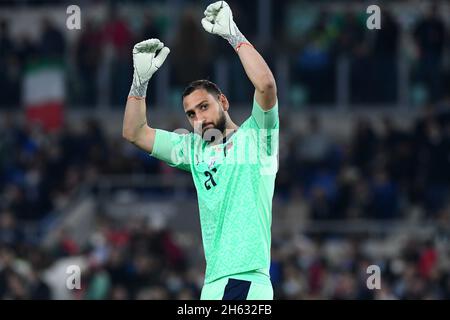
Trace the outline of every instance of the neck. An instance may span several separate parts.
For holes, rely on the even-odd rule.
[[[226,131],[222,133],[223,135],[223,143],[224,143],[237,131],[239,127],[230,120],[230,125],[224,130]]]
[[[222,137],[223,137],[221,140],[219,139],[208,144],[213,145],[222,144],[228,141],[233,135],[237,130],[240,127],[233,122],[229,119],[228,120],[226,123],[225,129],[222,133]]]
[[[240,127],[235,124],[235,123],[230,120],[228,122],[227,120],[226,128],[224,132],[222,133],[225,137],[227,134],[227,133],[229,134],[233,132],[233,133]]]

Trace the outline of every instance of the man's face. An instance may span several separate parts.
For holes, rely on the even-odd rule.
[[[226,124],[226,117],[225,113],[228,109],[228,103],[224,95],[215,96],[204,89],[197,89],[183,99],[183,104],[184,110],[189,121],[195,132],[203,136],[204,136],[207,130],[215,129],[221,133],[225,132]]]

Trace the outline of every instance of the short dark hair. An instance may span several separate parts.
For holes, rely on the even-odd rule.
[[[203,89],[214,96],[218,96],[222,94],[222,93],[219,87],[214,83],[208,80],[203,79],[201,80],[196,80],[190,83],[184,90],[182,96],[182,100],[187,96],[193,92],[198,89]]]

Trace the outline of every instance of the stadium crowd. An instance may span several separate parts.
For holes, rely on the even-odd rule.
[[[391,6],[383,8],[383,26],[375,32],[366,28],[367,13],[363,10],[332,10],[322,6],[309,6],[305,3],[293,1],[283,1],[271,6],[270,15],[270,28],[262,34],[258,29],[257,0],[245,1],[234,1],[230,2],[243,33],[254,43],[272,66],[283,60],[288,62],[289,77],[288,101],[294,108],[300,105],[332,105],[336,103],[336,83],[342,57],[347,57],[350,65],[350,104],[359,105],[395,104],[398,100],[400,69],[406,67],[398,65],[402,61],[412,61],[409,79],[411,99],[420,102],[424,100],[435,102],[443,99],[450,83],[450,73],[445,60],[445,54],[449,49],[449,21],[445,20],[444,2],[438,2],[426,9],[396,9]],[[73,40],[69,41],[65,24],[61,25],[44,16],[38,27],[39,36],[33,38],[26,31],[12,35],[12,21],[7,18],[0,19],[0,70],[4,76],[1,80],[0,107],[13,107],[21,102],[22,87],[26,66],[40,59],[59,59],[64,61],[68,94],[67,101],[70,106],[95,107],[101,98],[116,107],[123,106],[123,97],[127,95],[132,75],[130,53],[134,44],[147,38],[161,38],[172,48],[169,76],[170,97],[177,96],[182,88],[193,79],[206,78],[224,80],[223,74],[226,70],[228,82],[224,84],[231,100],[238,103],[248,103],[251,87],[233,57],[233,52],[222,42],[207,35],[201,28],[199,21],[203,1],[180,1],[181,13],[177,19],[171,19],[170,14],[174,9],[160,1],[129,1],[128,5],[148,4],[146,9],[133,10],[134,6],[125,10],[114,2],[97,1],[107,9],[100,13],[90,15],[84,12],[82,29],[76,32]],[[156,86],[150,86],[148,96],[153,105],[156,94]],[[408,10],[411,19],[405,19],[400,10]],[[226,61],[226,67],[216,68],[218,61]]]
[[[64,299],[51,280],[58,262],[77,257],[83,264],[82,289],[71,291],[73,299],[198,299],[204,264],[187,253],[199,249],[178,239],[176,230],[155,227],[137,219],[118,221],[105,214],[99,215],[88,245],[80,246],[65,231],[48,247],[42,246],[42,234],[30,232],[29,226],[44,223],[49,214],[65,208],[83,186],[94,184],[101,175],[126,174],[184,175],[128,145],[121,137],[111,136],[94,117],[85,120],[81,128],[66,122],[59,131],[48,133],[16,116],[20,105],[24,71],[27,64],[40,57],[69,59],[72,72],[68,73],[68,106],[95,106],[99,97],[98,79],[107,43],[114,48],[110,104],[122,106],[131,82],[131,47],[141,39],[164,36],[169,24],[164,15],[148,14],[141,25],[132,25],[113,9],[105,24],[87,20],[75,45],[68,45],[63,32],[44,19],[41,37],[37,42],[25,35],[21,38],[11,37],[8,20],[0,22],[0,107],[4,115],[0,122],[0,299]],[[318,234],[298,231],[274,233],[273,240],[271,274],[276,299],[450,299],[450,105],[448,72],[441,67],[449,33],[441,19],[432,14],[417,21],[411,34],[420,53],[415,64],[412,80],[424,83],[430,99],[409,128],[399,127],[395,117],[378,119],[382,126],[377,126],[368,118],[360,117],[354,122],[351,135],[343,140],[327,134],[319,116],[309,116],[306,130],[299,130],[291,120],[286,105],[281,116],[283,141],[280,150],[280,167],[276,182],[275,201],[281,205],[273,214],[274,225],[279,220],[298,223],[336,221],[413,221],[436,225],[436,232],[423,238],[410,236],[392,240],[393,234],[375,238],[364,234]],[[293,69],[292,83],[303,83],[308,89],[310,103],[334,102],[334,77],[327,76],[342,53],[350,54],[352,66],[352,102],[384,103],[395,100],[399,26],[388,14],[385,29],[373,38],[369,37],[356,14],[337,15],[321,12],[303,38],[294,33],[298,25],[295,2],[284,1],[273,10],[273,34],[280,34],[278,52],[256,36],[254,11],[245,9],[254,1],[230,2],[238,15],[245,12],[247,19],[239,18],[241,30],[252,40],[259,41],[264,54],[272,64],[276,54],[287,52]],[[196,12],[185,10],[173,42],[170,85],[176,87],[207,74],[214,75],[214,57],[228,58],[233,52],[210,40],[200,29]],[[367,265],[380,265],[382,276],[381,290],[367,290]],[[232,101],[247,101],[251,93],[240,90],[243,79],[232,78],[229,95]],[[363,75],[372,74],[371,85],[361,86]],[[149,86],[149,98],[154,96],[156,86]],[[230,72],[231,77],[238,77],[243,72]],[[383,244],[374,250],[374,242]],[[289,28],[283,28],[285,17]],[[429,32],[435,35],[430,42]]]
[[[365,246],[370,237],[360,240],[342,236],[305,234],[296,232],[274,236],[272,275],[278,298],[448,298],[450,280],[446,263],[449,256],[448,243],[441,247],[448,237],[450,225],[450,104],[445,104],[440,109],[430,107],[415,123],[411,130],[400,130],[392,119],[384,119],[382,131],[376,130],[368,119],[356,121],[351,138],[338,142],[322,132],[320,120],[313,115],[305,132],[286,134],[287,144],[279,153],[288,152],[281,158],[275,198],[283,204],[273,217],[275,223],[279,218],[294,221],[356,221],[363,219],[390,221],[416,219],[420,223],[435,222],[442,232],[422,240],[412,238],[400,250],[400,255],[384,256],[378,262],[365,254]],[[155,230],[150,226],[132,221],[125,225],[105,216],[98,223],[98,232],[92,236],[97,239],[82,249],[63,232],[52,248],[41,248],[39,237],[31,236],[23,226],[28,222],[40,222],[50,212],[63,207],[85,183],[94,182],[99,175],[124,173],[145,174],[187,174],[176,171],[134,148],[130,148],[118,137],[109,137],[95,120],[84,121],[86,127],[75,130],[68,124],[60,133],[46,134],[39,128],[15,121],[11,118],[3,121],[1,131],[0,159],[1,199],[0,230],[0,295],[4,298],[28,298],[49,297],[49,288],[44,285],[40,276],[51,264],[66,256],[80,256],[87,260],[89,275],[83,279],[84,289],[78,296],[85,298],[187,298],[198,297],[202,264],[197,260],[192,261],[176,241],[176,232],[169,230]],[[384,266],[383,290],[375,293],[363,290],[365,282],[358,282],[364,275],[361,269],[371,262]],[[337,261],[331,252],[343,252]],[[286,131],[293,130],[286,119]],[[336,242],[334,251],[325,250]]]

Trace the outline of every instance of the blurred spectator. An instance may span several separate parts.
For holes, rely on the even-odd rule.
[[[5,107],[10,107],[10,108],[19,103],[20,91],[20,62],[17,57],[17,46],[11,37],[9,26],[9,22],[5,20],[0,20],[0,74],[2,75],[0,78],[0,108]]]
[[[397,218],[398,210],[398,196],[397,187],[390,178],[387,172],[380,168],[374,172],[371,187],[372,188],[371,192],[373,195],[372,202],[373,200],[373,208],[374,218],[379,219],[392,219]]]
[[[42,22],[42,32],[40,44],[40,50],[39,50],[43,57],[52,59],[50,58],[60,59],[64,58],[66,47],[66,41],[62,33],[49,18],[44,18]]]
[[[384,128],[383,137],[381,143],[381,148],[386,160],[386,168],[394,180],[398,182],[399,188],[406,192],[411,201],[413,194],[413,187],[415,182],[415,178],[417,174],[417,161],[410,161],[416,157],[414,150],[414,143],[411,132],[405,132],[397,128],[392,118],[386,117],[382,119]]]
[[[322,166],[326,165],[326,161],[331,149],[331,144],[328,137],[323,130],[322,124],[320,118],[317,116],[311,116],[308,120],[308,126],[307,131],[296,143],[298,144],[297,155],[297,159],[305,168],[309,176],[313,175]]]
[[[82,29],[82,33],[78,40],[76,47],[76,62],[78,67],[80,79],[76,82],[80,87],[79,91],[77,91],[77,103],[88,106],[93,106],[97,104],[97,95],[99,89],[97,85],[98,81],[98,73],[103,53],[102,48],[102,35],[97,25],[91,20],[87,18]]]
[[[316,23],[309,32],[302,47],[301,51],[296,54],[295,73],[293,80],[302,82],[306,86],[308,98],[308,102],[312,104],[323,104],[332,102],[334,97],[335,77],[336,64],[335,61],[335,33],[330,23],[330,19],[327,13],[322,11],[319,16]]]
[[[167,41],[164,36],[164,31],[167,24],[163,18],[159,17],[152,11],[146,11],[143,16],[143,24],[136,40],[136,42],[143,41],[147,39],[156,38],[162,40],[163,42]],[[150,101],[154,101],[157,94],[157,85],[149,85],[148,88],[147,95]],[[170,54],[173,55],[173,52]]]
[[[133,69],[129,67],[132,65],[132,50],[135,40],[128,23],[121,14],[119,7],[113,4],[110,8],[108,22],[104,27],[103,31],[104,39],[104,44],[110,58],[112,55],[111,64],[112,69],[111,80],[111,102],[115,107],[123,104],[125,99],[128,95],[132,78]]]
[[[7,245],[13,247],[17,245],[21,244],[24,239],[21,229],[17,226],[15,217],[11,211],[6,210],[0,213],[0,245]]]
[[[421,165],[423,176],[423,186],[426,208],[431,212],[435,212],[444,206],[448,198],[448,177],[450,176],[449,161],[450,139],[439,124],[435,118],[428,118],[423,124],[423,142],[421,146],[422,153],[421,156]]]
[[[27,65],[34,63],[38,58],[40,54],[39,47],[38,43],[31,38],[29,34],[24,34],[17,40],[17,56],[20,62],[20,69],[21,73],[20,75],[22,78],[26,69]]]
[[[143,20],[143,25],[140,32],[139,39],[140,40],[150,39],[153,38],[162,39],[162,28],[157,23],[155,15],[150,11],[148,11],[144,13]]]
[[[350,77],[351,95],[350,99],[352,104],[363,104],[370,101],[371,94],[371,90],[374,84],[372,79],[373,71],[373,67],[370,62],[370,58],[366,36],[366,29],[364,20],[361,21],[356,13],[351,11],[349,11],[344,14],[343,19],[339,26],[338,47],[338,52],[343,56],[349,59],[350,65]]]
[[[352,157],[352,161],[361,171],[364,175],[368,175],[375,161],[377,148],[379,142],[369,120],[365,118],[359,118],[356,122],[352,139],[352,150],[353,152]]]
[[[207,42],[207,35],[198,22],[199,18],[197,13],[191,10],[186,10],[183,13],[174,41],[172,57],[174,65],[174,85],[179,88],[183,88],[193,80],[200,79],[210,78],[211,70],[211,49]]]
[[[228,2],[231,8],[232,8],[234,20],[239,22],[238,25],[242,33],[246,36],[249,41],[254,42],[257,34],[257,16],[258,12],[254,9],[258,7],[258,0],[250,0],[242,2],[242,1],[231,0]]]
[[[373,32],[373,46],[371,49],[371,56],[374,74],[374,87],[373,94],[370,98],[372,102],[381,104],[384,103],[396,103],[397,85],[397,78],[398,70],[397,65],[398,53],[398,49],[400,42],[401,30],[396,20],[393,16],[391,12],[387,10],[383,10],[382,19],[382,28]]]
[[[327,198],[326,193],[324,189],[320,187],[316,187],[311,190],[311,197],[310,201],[311,209],[311,215],[312,219],[316,220],[331,219],[333,218],[333,209],[331,201]]]
[[[417,68],[417,74],[416,79],[422,85],[426,87],[429,98],[429,101],[434,102],[441,98],[443,88],[442,87],[442,72],[441,74],[443,59],[444,47],[446,36],[446,31],[444,23],[439,15],[439,8],[436,4],[432,4],[428,9],[425,16],[417,24],[414,31],[414,38],[418,50],[419,58]]]

